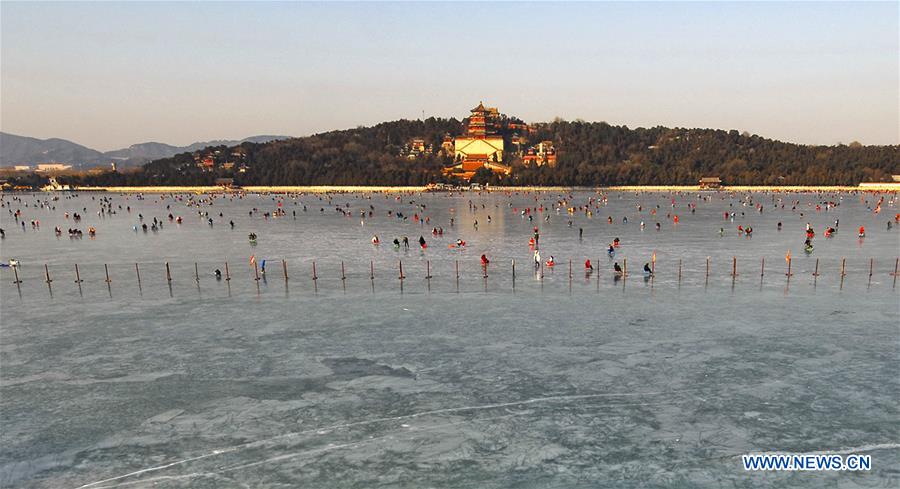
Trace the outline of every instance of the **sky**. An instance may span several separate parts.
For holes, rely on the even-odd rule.
[[[463,118],[480,101],[530,122],[580,119],[634,127],[666,126],[735,129],[786,141],[808,144],[900,144],[900,2],[864,3],[698,3],[106,3],[22,3],[0,2],[0,131],[41,138],[59,137],[105,151],[151,140],[179,145],[214,139],[235,139],[262,134],[299,136],[393,120],[434,116]]]

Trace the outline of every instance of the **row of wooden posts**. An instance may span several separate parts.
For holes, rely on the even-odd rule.
[[[888,275],[893,276],[893,285],[895,288],[900,267],[900,258],[896,258],[893,272]],[[792,259],[787,256],[785,277],[789,280],[792,275]],[[734,279],[738,276],[737,257],[732,257],[732,268],[730,276]],[[282,266],[283,278],[286,283],[289,279],[287,261],[282,259]],[[402,260],[398,260],[398,266],[399,274],[398,279],[402,281],[407,278],[404,272]],[[78,264],[74,264],[75,283],[82,284],[82,280]],[[173,279],[169,263],[165,262],[166,281],[171,284]],[[840,274],[841,282],[846,274],[846,258],[841,258]],[[870,258],[869,262],[868,275],[870,283],[874,272],[874,258]],[[426,260],[425,280],[432,279],[430,260]],[[224,280],[230,281],[231,277],[228,262],[224,261]],[[311,279],[316,282],[318,278],[316,264],[314,260],[311,266]],[[536,264],[536,271],[540,279],[544,278],[544,263]],[[18,286],[23,283],[19,276],[17,266],[12,266],[15,276],[14,284]],[[53,282],[51,278],[48,265],[44,264],[45,280],[48,285]],[[705,264],[705,277],[708,282],[710,274],[710,258],[707,256]],[[260,268],[254,262],[254,281],[261,281]],[[761,258],[759,277],[765,276],[766,268],[765,258]],[[677,273],[678,283],[682,278],[682,259],[678,259]],[[621,275],[623,279],[628,276],[627,259],[623,259],[623,267]],[[104,263],[105,281],[108,285],[111,281],[108,265]],[[194,262],[194,281],[200,282],[198,263]],[[141,273],[139,265],[135,262],[134,267],[139,286],[141,282]],[[370,261],[370,268],[369,279],[375,281],[374,261]],[[513,258],[511,265],[511,275],[514,282],[516,276],[516,262]],[[340,267],[342,282],[347,279],[345,266],[342,260]],[[481,266],[482,278],[488,279],[488,264]],[[813,277],[819,277],[819,259],[817,258],[814,266]],[[455,276],[458,281],[460,277],[459,260],[455,260]],[[568,276],[571,281],[573,275],[572,260],[568,260]],[[655,274],[655,260],[651,260],[651,279]]]

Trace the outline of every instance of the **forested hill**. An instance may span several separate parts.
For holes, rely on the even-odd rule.
[[[711,129],[631,128],[600,123],[558,121],[534,125],[527,137],[529,145],[549,139],[559,151],[557,167],[525,168],[511,153],[507,161],[513,165],[513,175],[504,179],[486,174],[476,174],[476,180],[488,180],[495,184],[536,185],[694,185],[701,176],[720,176],[726,185],[855,185],[864,181],[890,181],[890,174],[900,174],[900,146],[865,146],[861,145],[811,146],[786,143],[744,133]],[[439,152],[445,134],[458,135],[463,131],[462,120],[431,118],[413,121],[405,120],[260,144],[247,142],[235,147],[215,147],[150,162],[139,171],[77,177],[73,183],[96,185],[190,185],[213,184],[216,178],[232,177],[237,185],[415,185],[445,181],[440,170],[452,160]],[[410,156],[404,146],[414,138],[423,138],[433,151]],[[212,159],[205,167],[198,162],[205,157]]]

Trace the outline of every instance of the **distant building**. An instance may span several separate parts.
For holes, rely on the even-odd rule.
[[[717,189],[721,187],[722,183],[721,179],[718,177],[702,177],[699,181],[699,189]]]
[[[218,186],[225,188],[232,188],[234,185],[234,179],[232,178],[217,178],[215,181],[215,185]]]
[[[510,131],[514,131],[526,133],[529,131],[529,125],[522,121],[517,119],[513,119],[508,121],[506,126]]]
[[[522,157],[522,161],[524,166],[528,167],[533,165],[535,166],[539,166],[537,152],[535,148],[531,146],[525,153]]]
[[[31,171],[31,166],[27,165],[15,165],[14,167],[14,171]]]
[[[449,134],[445,134],[441,146],[441,153],[447,156],[452,156],[454,153],[454,142],[453,137]]]
[[[42,191],[56,191],[71,190],[71,187],[68,185],[60,185],[55,177],[50,177],[48,185],[41,188]]]
[[[525,143],[525,139],[518,134],[519,133],[515,133],[511,136],[510,140],[511,144],[515,146],[518,151],[520,147],[520,146]]]
[[[37,165],[36,172],[48,172],[63,171],[71,169],[73,165],[69,165],[57,163],[43,163]]]
[[[498,134],[499,112],[496,108],[486,108],[482,102],[471,111],[464,135],[456,138],[454,142],[454,157],[456,164],[443,170],[445,174],[455,176],[468,180],[481,168],[487,168],[496,173],[507,175],[511,173],[511,167],[503,163],[504,153],[504,141],[502,135]]]
[[[433,149],[432,145],[426,143],[425,139],[421,138],[413,138],[406,143],[401,150],[400,155],[408,158],[409,159],[414,159],[432,153]]]
[[[892,181],[895,182],[900,182],[900,175],[891,175]]]
[[[541,166],[546,165],[550,167],[555,167],[557,161],[556,152],[552,141],[543,141],[537,145],[529,148],[523,156],[522,161],[525,166]]]

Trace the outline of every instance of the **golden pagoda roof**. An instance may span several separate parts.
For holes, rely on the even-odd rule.
[[[483,104],[484,103],[480,101],[479,105],[475,108],[470,111],[473,112],[486,112],[488,109],[485,108]]]

